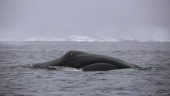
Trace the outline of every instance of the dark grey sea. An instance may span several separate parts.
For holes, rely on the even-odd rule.
[[[0,96],[170,96],[170,43],[164,42],[147,42],[143,43],[135,42],[0,42]],[[90,72],[84,72],[76,70],[64,70],[56,71],[58,70],[37,69],[24,67],[20,67],[20,65],[25,65],[43,62],[51,60],[61,56],[69,50],[77,50],[94,53],[106,55],[115,57],[125,61],[131,63],[138,65],[146,69],[141,70],[137,69],[126,69],[106,71]]]

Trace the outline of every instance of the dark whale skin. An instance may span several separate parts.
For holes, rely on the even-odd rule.
[[[41,63],[33,65],[33,67],[42,68],[48,67],[51,66],[61,66],[65,67],[80,68],[84,70],[85,71],[103,71],[119,69],[132,68],[140,68],[139,66],[132,64],[130,64],[126,62],[116,58],[108,56],[96,54],[90,53],[79,51],[78,51],[73,50],[69,51],[59,58],[58,58],[54,60],[43,63]]]

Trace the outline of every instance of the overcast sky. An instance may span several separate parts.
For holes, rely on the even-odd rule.
[[[170,0],[0,0],[0,40],[24,40],[37,39],[37,38],[45,40],[56,40],[64,38],[70,39],[78,38],[82,38],[100,40],[115,40],[119,39],[128,40],[135,40],[144,41],[148,40],[165,41],[170,40]]]

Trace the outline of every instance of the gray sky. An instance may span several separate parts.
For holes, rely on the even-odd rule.
[[[148,40],[165,41],[170,40],[170,0],[0,0],[0,40],[61,40],[68,39],[66,40],[78,39],[82,39],[109,40],[115,40],[119,39],[128,40],[135,40],[144,41]]]

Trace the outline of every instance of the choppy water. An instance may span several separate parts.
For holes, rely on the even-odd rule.
[[[0,96],[63,96],[170,96],[170,43],[134,43],[123,43],[103,42],[99,43],[95,42],[91,43],[61,42],[0,42]],[[147,68],[147,70],[143,70],[127,69],[97,72],[68,71],[61,71],[42,69],[38,69],[19,67],[12,67],[14,66],[32,64],[36,63],[43,62],[54,59],[63,55],[63,54],[69,50],[78,50],[100,54],[111,56],[121,59],[127,62],[131,63]]]

